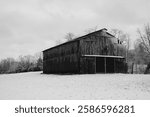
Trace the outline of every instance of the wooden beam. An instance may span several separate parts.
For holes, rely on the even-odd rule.
[[[100,57],[111,58],[115,58],[126,59],[122,56],[118,56],[106,55],[83,55],[81,56],[90,57]]]
[[[95,74],[97,72],[96,65],[96,56],[95,59]]]
[[[104,57],[104,62],[105,74],[107,72],[106,65],[107,64],[106,61],[106,57]]]

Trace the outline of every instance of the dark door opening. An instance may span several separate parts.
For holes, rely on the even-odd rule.
[[[96,60],[96,72],[99,73],[105,73],[105,67],[104,62],[105,62],[103,57],[97,57]]]
[[[114,58],[106,58],[106,72],[109,73],[114,73],[115,72],[114,63]]]
[[[99,73],[115,73],[115,64],[114,61],[115,63],[114,58],[112,58],[106,57],[108,58],[102,57],[97,57],[96,60],[96,72]]]

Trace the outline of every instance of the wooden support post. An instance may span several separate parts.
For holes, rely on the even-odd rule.
[[[116,69],[115,64],[115,57],[114,59],[114,73],[116,73],[115,67]]]
[[[96,56],[95,59],[95,74],[97,72],[96,65]]]
[[[104,57],[104,63],[105,73],[107,72],[106,69],[107,71],[106,66],[106,57]]]

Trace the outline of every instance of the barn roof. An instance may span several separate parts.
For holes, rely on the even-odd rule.
[[[56,46],[49,48],[43,51],[44,52],[50,50],[54,48],[56,48],[62,45],[64,45],[68,43],[69,43],[80,40],[85,37],[96,33],[99,32],[106,31],[106,34],[113,37],[116,37],[112,35],[113,34],[108,33],[106,28],[104,28],[97,31],[95,31],[93,32],[80,37],[78,37],[70,41],[65,42]]]

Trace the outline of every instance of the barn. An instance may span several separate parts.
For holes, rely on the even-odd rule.
[[[56,46],[45,50],[43,52],[43,73],[50,74],[50,73],[54,74],[65,73],[89,74],[96,73],[124,73],[126,72],[126,68],[125,57],[124,58],[125,53],[125,49],[124,47],[119,40],[109,33],[108,34],[107,29],[102,29],[77,38],[73,40]]]

